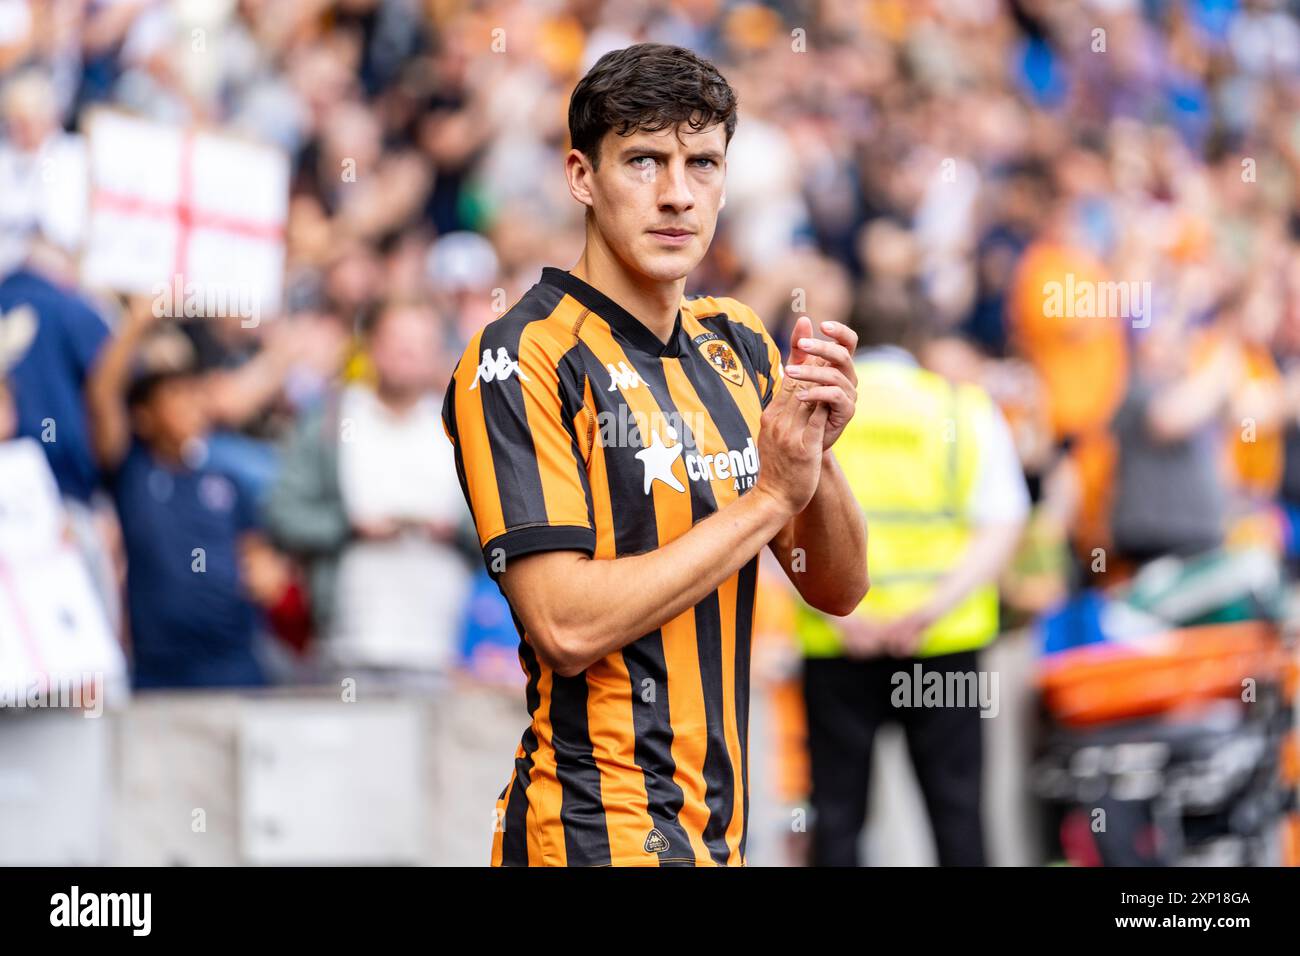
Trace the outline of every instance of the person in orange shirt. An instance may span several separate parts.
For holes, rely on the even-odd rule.
[[[1069,202],[1059,198],[1052,206],[1043,234],[1027,249],[1015,273],[1008,304],[1011,336],[1021,354],[1032,364],[1042,379],[1053,433],[1058,442],[1105,428],[1121,400],[1128,371],[1124,327],[1129,318],[1107,314],[1110,304],[1102,293],[1106,276],[1104,266],[1074,238]]]

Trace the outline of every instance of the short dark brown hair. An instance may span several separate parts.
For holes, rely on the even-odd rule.
[[[604,54],[578,83],[570,99],[568,119],[571,146],[586,155],[597,169],[599,144],[609,129],[624,137],[638,130],[657,132],[684,122],[695,132],[723,123],[728,146],[737,123],[737,98],[731,87],[711,63],[683,47],[657,43],[641,43]]]

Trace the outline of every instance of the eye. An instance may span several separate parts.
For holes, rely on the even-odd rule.
[[[695,160],[693,162],[701,163],[708,168],[716,167],[717,162],[710,158],[702,157]]]
[[[641,163],[641,160],[648,160],[652,165],[655,161],[654,158],[650,156],[638,156],[629,161],[633,166],[639,169],[644,169],[649,168],[649,166]]]

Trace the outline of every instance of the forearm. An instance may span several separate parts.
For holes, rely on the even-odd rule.
[[[866,551],[867,528],[861,509],[833,453],[826,451],[823,456],[818,488],[808,506],[791,521],[773,544],[774,551],[803,599],[812,606],[827,613],[842,616],[854,611],[867,592],[869,585]]]
[[[274,400],[283,385],[289,366],[283,355],[265,350],[237,369],[214,374],[211,381],[212,411],[214,419],[220,424],[236,428],[243,425]]]
[[[1229,398],[1229,381],[1219,362],[1182,381],[1164,388],[1154,396],[1147,410],[1147,422],[1151,435],[1159,441],[1172,442],[1182,440],[1213,420],[1220,414]]]
[[[128,317],[123,320],[121,332],[112,339],[103,350],[86,383],[86,400],[95,455],[102,465],[112,465],[124,454],[129,438],[129,426],[125,404],[125,392],[129,375],[131,359],[140,340],[143,330],[139,323]]]
[[[517,568],[507,568],[502,584],[520,614],[530,638],[543,660],[563,675],[577,674],[598,660],[662,626],[700,602],[748,562],[777,534],[790,516],[776,499],[757,487],[668,544],[651,552],[614,559],[592,559],[571,553],[539,555],[544,563],[517,558]]]
[[[937,619],[952,610],[978,588],[998,578],[1004,568],[1013,557],[1024,527],[1024,522],[1016,521],[985,525],[978,529],[958,565],[940,580],[926,606],[929,618]]]

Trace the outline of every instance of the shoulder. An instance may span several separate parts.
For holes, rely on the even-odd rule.
[[[565,292],[548,285],[538,284],[532,287],[506,312],[486,325],[470,339],[461,360],[461,366],[477,367],[481,361],[511,361],[533,367],[558,365],[564,355],[578,344],[578,320],[581,312],[565,302]]]
[[[773,368],[780,364],[780,353],[772,337],[755,311],[739,300],[731,297],[702,295],[684,300],[684,308],[688,309],[700,325],[729,339],[748,354],[750,364],[765,376],[771,375]]]
[[[728,321],[760,335],[766,335],[767,331],[762,321],[753,309],[736,298],[725,296],[700,295],[686,298],[683,305],[698,319],[718,319]]]

